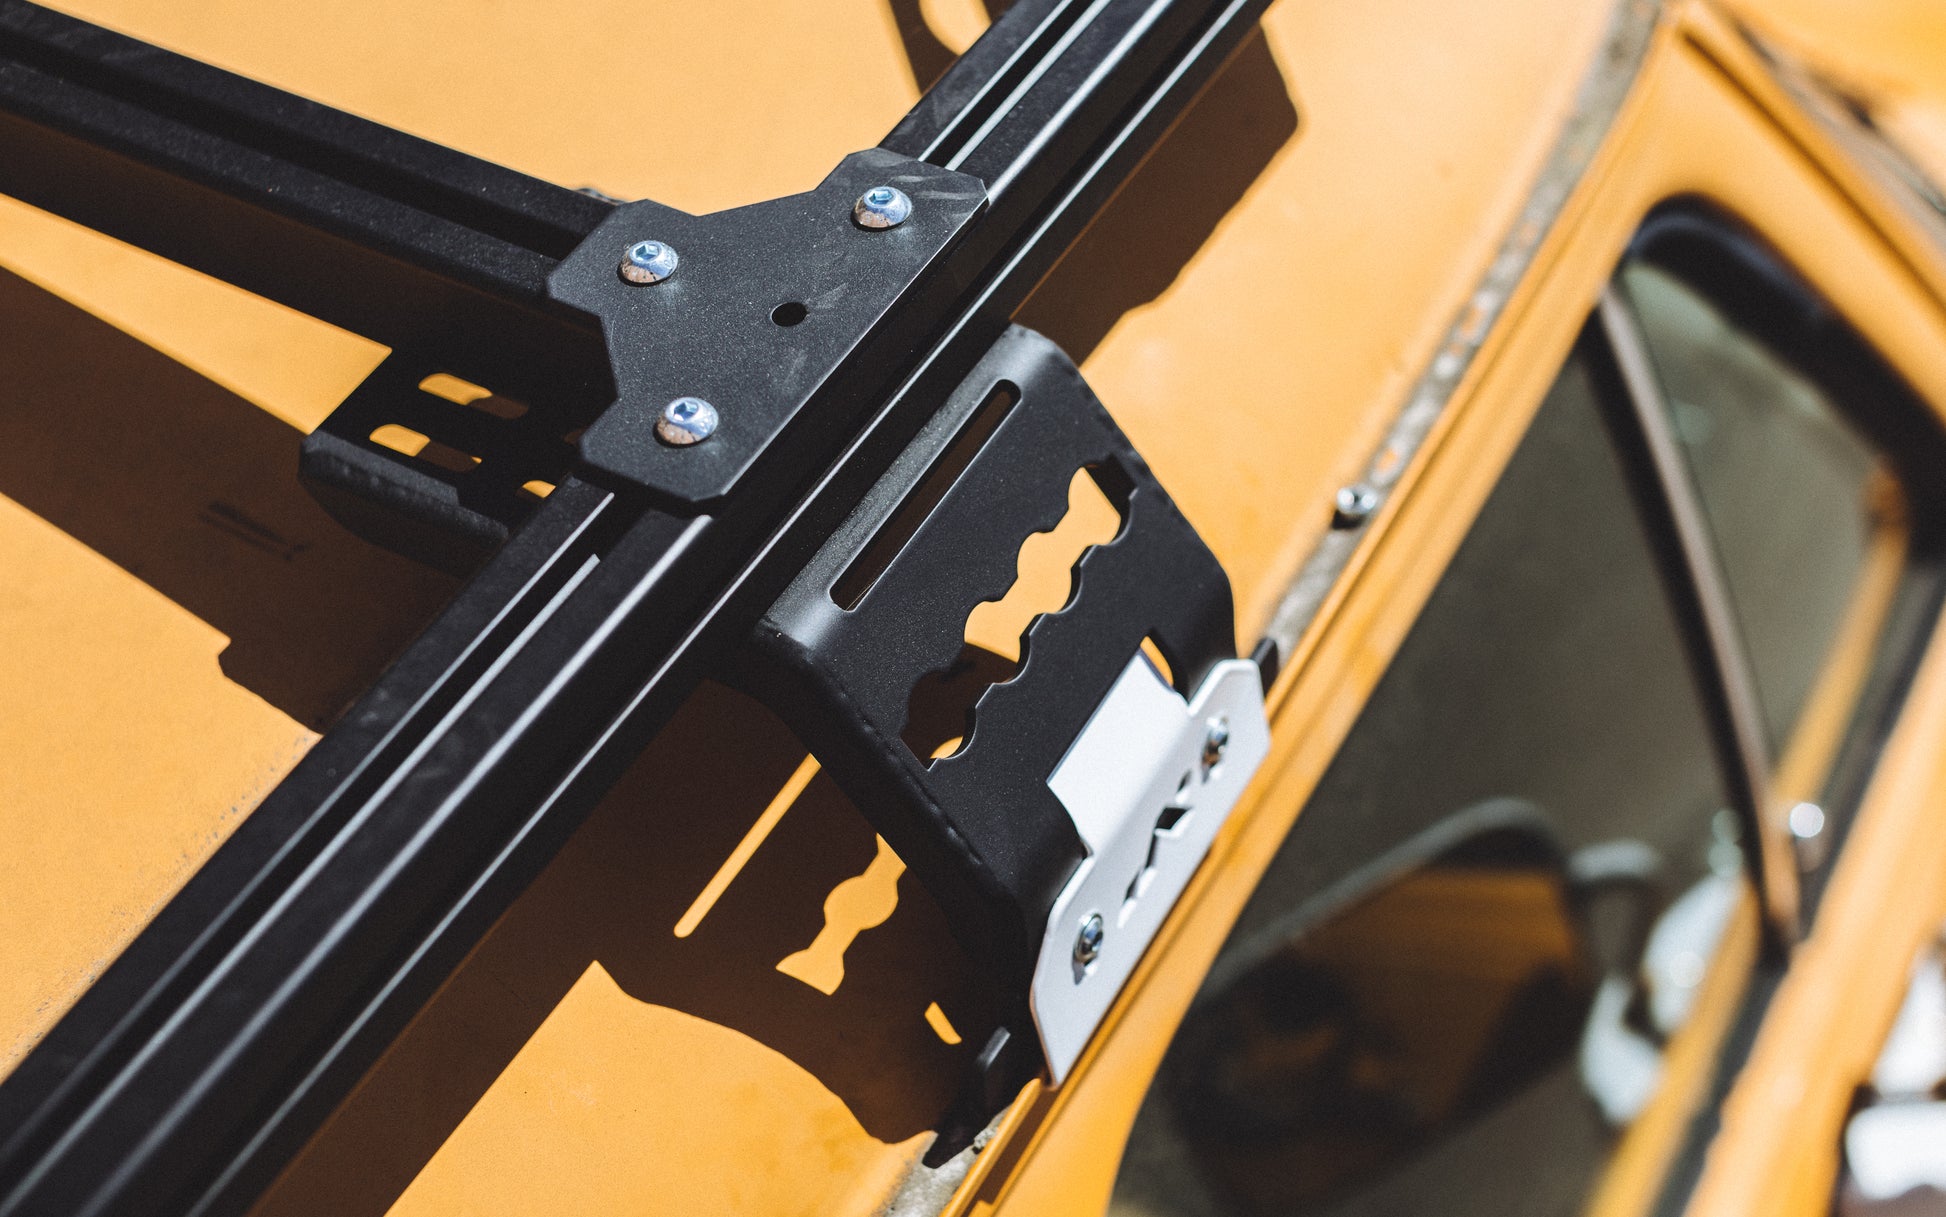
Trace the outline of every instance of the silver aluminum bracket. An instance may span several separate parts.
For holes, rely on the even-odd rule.
[[[1066,808],[1089,851],[1052,907],[1031,985],[1030,1004],[1054,1083],[1063,1081],[1165,921],[1270,747],[1259,668],[1247,659],[1219,662],[1188,701],[1171,687],[1139,651],[1114,683],[1047,782]]]

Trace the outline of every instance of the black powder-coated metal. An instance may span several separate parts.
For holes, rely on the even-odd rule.
[[[795,461],[792,427],[854,427],[862,405],[884,390],[883,373],[922,344],[965,286],[944,269],[947,252],[985,205],[978,180],[874,148],[848,157],[813,191],[699,217],[648,200],[619,206],[553,271],[547,290],[561,306],[590,316],[601,329],[618,398],[595,419],[495,397],[514,417],[443,399],[418,387],[439,365],[413,353],[395,352],[302,444],[299,470],[309,490],[341,523],[378,544],[453,573],[469,573],[533,512],[539,498],[521,489],[534,480],[556,485],[571,471],[684,514],[719,503],[743,477]],[[655,422],[665,404],[679,396],[698,396],[718,406],[722,425],[704,444],[676,449],[656,439]],[[908,222],[876,232],[851,223],[852,204],[864,190],[886,182],[903,188],[920,203]],[[617,273],[623,251],[645,238],[663,241],[680,252],[678,272],[660,283],[631,285]],[[405,455],[372,439],[387,424],[402,426],[442,446],[447,462]]]
[[[739,642],[1003,331],[1008,317],[1249,29],[1263,0],[1094,0],[1019,7],[988,32],[995,45],[1040,47],[1020,79],[1066,91],[1073,106],[1003,105],[959,169],[984,181],[993,199],[946,256],[948,291],[900,305],[901,349],[849,338],[872,354],[821,405],[706,514],[657,509],[641,488],[569,475],[489,560],[430,629],[269,796],[0,1087],[0,1214],[241,1213],[563,842],[691,688]],[[7,0],[0,4],[0,188],[394,345],[400,382],[431,365],[564,416],[615,397],[600,332],[539,293],[581,223],[592,229],[608,209],[442,151]],[[1042,48],[1030,31],[1074,15],[1124,36]],[[438,182],[487,183],[463,207]]]
[[[398,946],[428,976],[458,963],[470,940],[397,908],[401,896],[448,910],[496,893],[494,856],[532,825],[471,840],[477,815],[373,816],[371,790],[393,779],[425,784],[429,774],[455,777],[466,733],[484,735],[480,695],[489,687],[532,690],[534,676],[517,671],[494,683],[493,667],[531,664],[541,639],[523,637],[553,616],[594,555],[615,548],[613,496],[571,482],[480,572],[393,669],[315,746],[0,1086],[0,1211],[27,1214],[241,1210],[301,1138],[289,1122],[316,1123],[409,1016],[414,1005],[383,1000],[398,981]],[[373,902],[362,917],[350,914],[352,896]],[[320,977],[334,996],[318,996]]]
[[[1090,6],[1070,0],[1016,0],[999,20],[949,66],[879,145],[909,158],[936,160],[927,154],[949,127],[958,127],[972,113],[991,117],[999,100],[1030,75],[1041,70],[1056,50],[1060,37]]]
[[[449,371],[523,398],[559,398],[592,412],[610,396],[598,332],[591,320],[549,304],[545,281],[554,268],[613,208],[604,200],[532,178],[19,0],[0,0],[0,190],[395,348],[424,352]]]
[[[566,437],[572,424],[551,411],[499,397],[461,404],[420,387],[439,368],[423,360],[394,351],[299,446],[299,478],[312,495],[335,519],[362,537],[431,566],[459,575],[471,574],[534,511],[542,495],[525,489],[530,483],[561,484],[573,470],[576,450]],[[441,446],[448,459],[406,458],[372,438],[387,425],[403,427]]]
[[[995,979],[1031,1038],[1025,1003],[1048,913],[1086,851],[1070,817],[1046,780],[1146,637],[1160,647],[1179,690],[1191,696],[1213,664],[1234,656],[1232,599],[1225,573],[1064,355],[1047,339],[1016,326],[999,340],[934,419],[757,625],[740,682],[782,715],[936,898],[967,950]],[[1118,533],[1080,557],[1069,602],[1026,629],[1017,672],[962,652],[966,620],[979,603],[1004,597],[1016,579],[1019,550],[1030,534],[1052,530],[1069,510],[1070,481],[1085,467],[1123,516]],[[853,608],[842,607],[840,585],[982,408],[1006,410],[1000,422],[919,523]],[[943,678],[937,709],[921,703],[930,678]],[[957,737],[964,742],[949,755],[931,760],[933,747]]]
[[[814,191],[697,218],[648,200],[624,205],[553,274],[552,295],[600,321],[619,400],[590,428],[587,410],[540,401],[536,413],[555,434],[579,433],[583,473],[607,484],[640,487],[655,501],[682,511],[715,502],[787,426],[848,426],[830,415],[854,402],[832,360],[871,363],[870,344],[897,349],[911,340],[953,295],[1016,251],[1064,248],[1096,213],[1264,5],[1254,0],[1212,6],[1171,0],[1035,0],[1017,5],[962,57],[874,152],[854,154]],[[500,461],[457,477],[370,443],[368,409],[328,421],[306,445],[305,476],[334,515],[378,544],[463,572],[532,510],[516,493],[519,462]],[[678,395],[698,395],[726,410],[720,437],[692,451],[670,452],[652,438],[655,412]],[[839,220],[868,185],[904,183],[918,203],[912,218],[895,230],[869,233]],[[683,256],[675,277],[644,289],[625,285],[613,271],[623,249],[641,239],[666,240]],[[975,215],[963,180],[928,175],[927,165],[946,167],[985,184],[984,214]],[[435,439],[479,423],[462,409],[434,408]],[[772,310],[796,302],[810,311],[793,327],[765,323]],[[1124,122],[1121,140],[1101,137]]]
[[[858,412],[859,380],[896,363],[927,338],[963,288],[943,268],[950,250],[985,207],[985,191],[980,180],[875,148],[846,157],[814,190],[698,218],[649,200],[620,206],[553,274],[550,290],[556,299],[601,319],[619,396],[579,441],[585,477],[646,492],[651,501],[681,510],[710,507],[731,493],[766,458],[789,452],[800,427],[824,427]],[[717,406],[722,422],[711,439],[690,447],[674,448],[657,440],[654,426],[665,404],[680,396],[698,396]],[[676,248],[681,263],[672,277],[651,285],[629,285],[616,271],[623,250],[648,238]],[[894,229],[867,230],[851,220],[854,201],[876,185],[893,185],[914,199],[912,216]]]

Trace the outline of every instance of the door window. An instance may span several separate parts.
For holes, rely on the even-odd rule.
[[[1646,260],[1632,260],[1620,277],[1663,385],[1663,403],[1688,462],[1751,662],[1770,746],[1783,750],[1854,600],[1875,547],[1890,546],[1895,570],[1904,505],[1888,465],[1838,412],[1828,393],[1675,274]]]
[[[1115,1209],[1129,1214],[1476,1213],[1571,1212],[1608,1153],[1614,1130],[1638,1113],[1656,1087],[1659,1043],[1674,1032],[1743,886],[1737,823],[1680,621],[1612,432],[1619,418],[1587,345],[1567,363],[1493,494],[1237,925],[1169,1053],[1126,1153]],[[1652,920],[1679,894],[1695,890],[1716,915],[1689,949],[1696,959],[1658,994],[1638,983]]]
[[[1886,649],[1913,654],[1925,630],[1889,628],[1900,596],[1912,623],[1938,614],[1937,548],[1909,503],[1937,501],[1927,463],[1946,464],[1933,418],[1846,328],[1732,227],[1690,212],[1683,241],[1736,245],[1737,272],[1642,241],[1617,278],[1661,390],[1658,401],[1623,374],[1601,326],[1587,328],[1462,544],[1240,917],[1173,1041],[1131,1133],[1110,1211],[1123,1217],[1267,1217],[1271,1214],[1560,1215],[1651,1205],[1720,1081],[1721,1049],[1759,966],[1761,896],[1750,835],[1779,786],[1816,789],[1849,729],[1897,702]],[[1693,496],[1707,525],[1703,544],[1678,542],[1670,496]],[[1666,417],[1687,466],[1653,458],[1644,422]],[[1708,587],[1723,587],[1735,622],[1727,642],[1706,628]],[[1752,732],[1785,758],[1775,770],[1752,761]]]

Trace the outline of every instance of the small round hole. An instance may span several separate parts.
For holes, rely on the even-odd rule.
[[[808,309],[802,302],[788,301],[777,306],[771,314],[772,321],[777,325],[783,327],[792,327],[804,321],[808,315]]]

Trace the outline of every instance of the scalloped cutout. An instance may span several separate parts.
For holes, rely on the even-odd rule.
[[[958,751],[972,735],[973,708],[987,688],[1013,678],[1020,669],[1024,636],[1038,617],[1063,610],[1072,600],[1076,589],[1075,568],[1088,550],[1116,539],[1125,523],[1127,495],[1106,493],[1100,479],[1108,477],[1111,487],[1118,471],[1085,467],[1074,472],[1069,485],[1068,510],[1051,529],[1030,534],[1018,550],[1015,580],[1001,598],[978,603],[968,616],[964,632],[965,646],[953,663],[922,678],[912,690],[902,739],[925,766]]]

